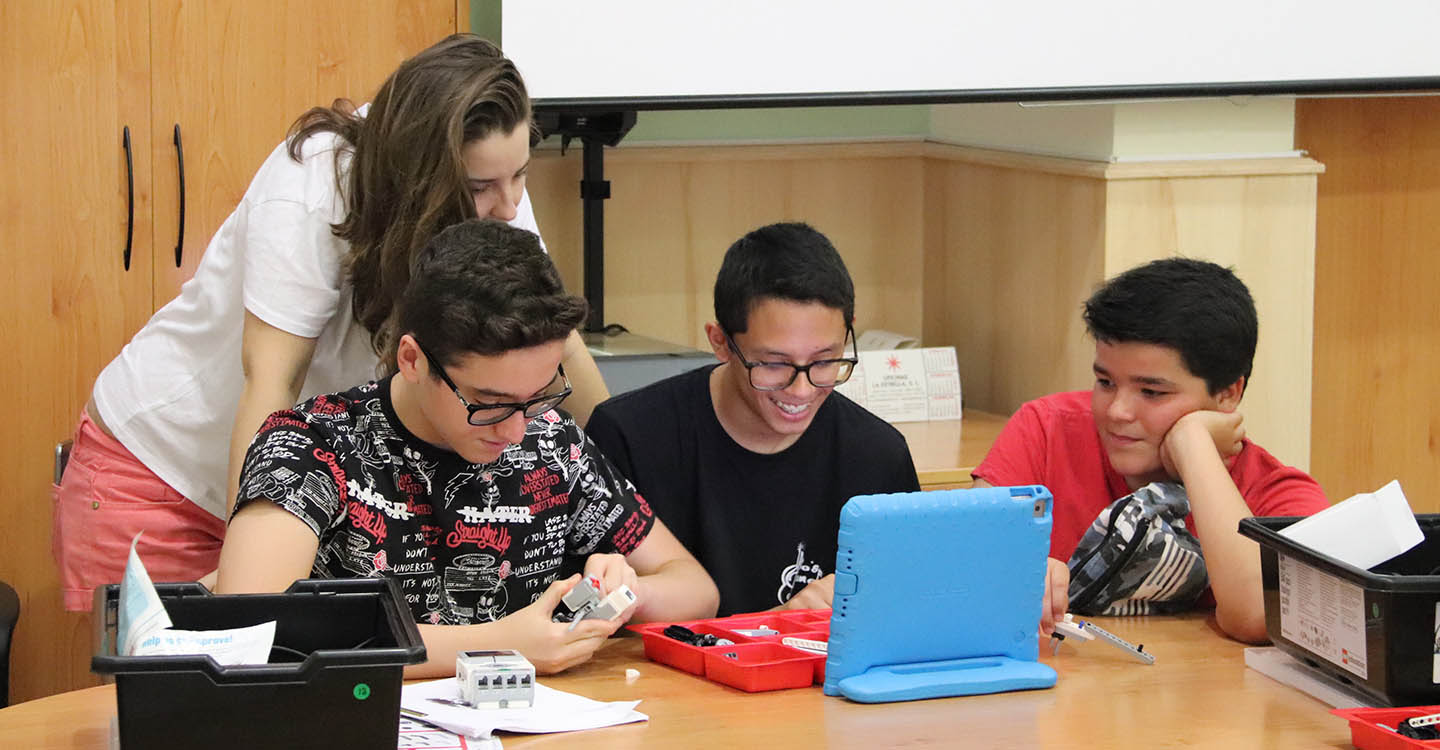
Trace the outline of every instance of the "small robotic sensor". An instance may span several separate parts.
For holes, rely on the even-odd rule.
[[[534,705],[535,670],[532,664],[516,650],[477,650],[460,652],[457,657],[456,673],[462,701],[475,708],[525,708]]]
[[[590,619],[598,619],[613,620],[635,603],[637,597],[627,586],[622,585],[607,595],[601,596],[599,580],[593,577],[585,577],[573,589],[562,598],[562,604],[569,614],[557,612],[554,619],[570,622],[572,631],[581,620]]]

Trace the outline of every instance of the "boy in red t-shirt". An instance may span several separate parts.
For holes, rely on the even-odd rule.
[[[1238,520],[1250,516],[1309,515],[1329,505],[1319,485],[1302,471],[1284,465],[1247,438],[1239,405],[1250,375],[1258,328],[1254,303],[1245,285],[1229,270],[1209,262],[1169,257],[1130,270],[1108,281],[1085,303],[1083,319],[1096,342],[1092,392],[1059,393],[1024,404],[1013,416],[973,475],[976,487],[1045,484],[1056,499],[1041,630],[1049,634],[1068,607],[1069,571],[1066,564],[1087,527],[1110,503],[1153,481],[1180,481],[1185,487],[1193,512],[1186,522],[1200,542],[1215,601],[1217,625],[1230,637],[1251,643],[1266,640],[1259,557],[1255,543],[1237,534]]]

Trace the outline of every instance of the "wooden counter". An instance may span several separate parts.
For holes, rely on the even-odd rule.
[[[962,420],[898,423],[894,425],[905,437],[914,460],[922,489],[939,489],[971,486],[970,472],[983,458],[1008,418],[1004,416],[968,409],[963,412]]]

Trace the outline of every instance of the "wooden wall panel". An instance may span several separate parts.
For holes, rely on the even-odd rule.
[[[1251,382],[1242,405],[1249,436],[1286,463],[1305,469],[1310,461],[1310,376],[1304,364],[1311,359],[1313,287],[1316,163],[1308,173],[1272,175],[1229,175],[1206,177],[1157,177],[1109,180],[1106,207],[1106,276],[1155,258],[1176,255],[1208,259],[1235,269],[1255,297],[1260,323],[1260,336]]]
[[[1440,277],[1440,128],[1440,98],[1410,98],[1297,100],[1295,143],[1327,166],[1319,182],[1316,252],[1312,470],[1333,497],[1343,498],[1399,478],[1416,512],[1440,512],[1440,410],[1433,396],[1440,370],[1440,306],[1435,302],[1434,280]]]
[[[938,299],[925,301],[930,310],[927,328],[940,331],[932,340],[956,346],[966,407],[1009,415],[1025,401],[1050,392],[1088,387],[1093,350],[1079,317],[1079,304],[1103,275],[1104,182],[1092,178],[953,161],[937,162],[933,187],[940,191],[937,237],[928,252],[944,256],[944,276]]]
[[[703,324],[713,319],[712,288],[725,249],[746,231],[775,221],[804,220],[826,234],[844,257],[857,288],[857,330],[879,327],[918,337],[922,331],[923,226],[923,170],[917,144],[899,144],[878,150],[839,146],[791,151],[771,147],[641,148],[608,151],[605,176],[612,182],[612,197],[606,204],[606,323],[620,323],[635,333],[706,350]],[[528,185],[548,248],[569,285],[581,291],[581,210],[578,196],[579,150],[563,155],[548,150],[535,153]]]

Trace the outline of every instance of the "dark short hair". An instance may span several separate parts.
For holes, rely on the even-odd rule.
[[[1258,320],[1254,302],[1246,285],[1229,269],[1204,260],[1174,257],[1152,261],[1119,274],[1100,287],[1084,305],[1084,320],[1091,335],[1098,341],[1110,343],[1139,342],[1166,346],[1177,351],[1187,371],[1203,379],[1212,395],[1250,375],[1258,336]]]
[[[417,255],[411,278],[397,305],[398,331],[412,335],[444,366],[467,354],[493,355],[540,345],[567,337],[585,317],[588,308],[584,299],[567,293],[556,268],[541,247],[537,235],[494,220],[471,219],[449,227],[433,237]],[[393,352],[387,365],[394,366]]]
[[[847,327],[852,325],[854,316],[854,286],[842,259],[830,241],[818,231],[805,223],[776,223],[753,230],[732,244],[725,255],[714,286],[714,301],[716,320],[723,330],[730,334],[746,332],[748,325],[748,315],[753,306],[768,297],[798,302],[817,302],[827,307],[842,310]]]

